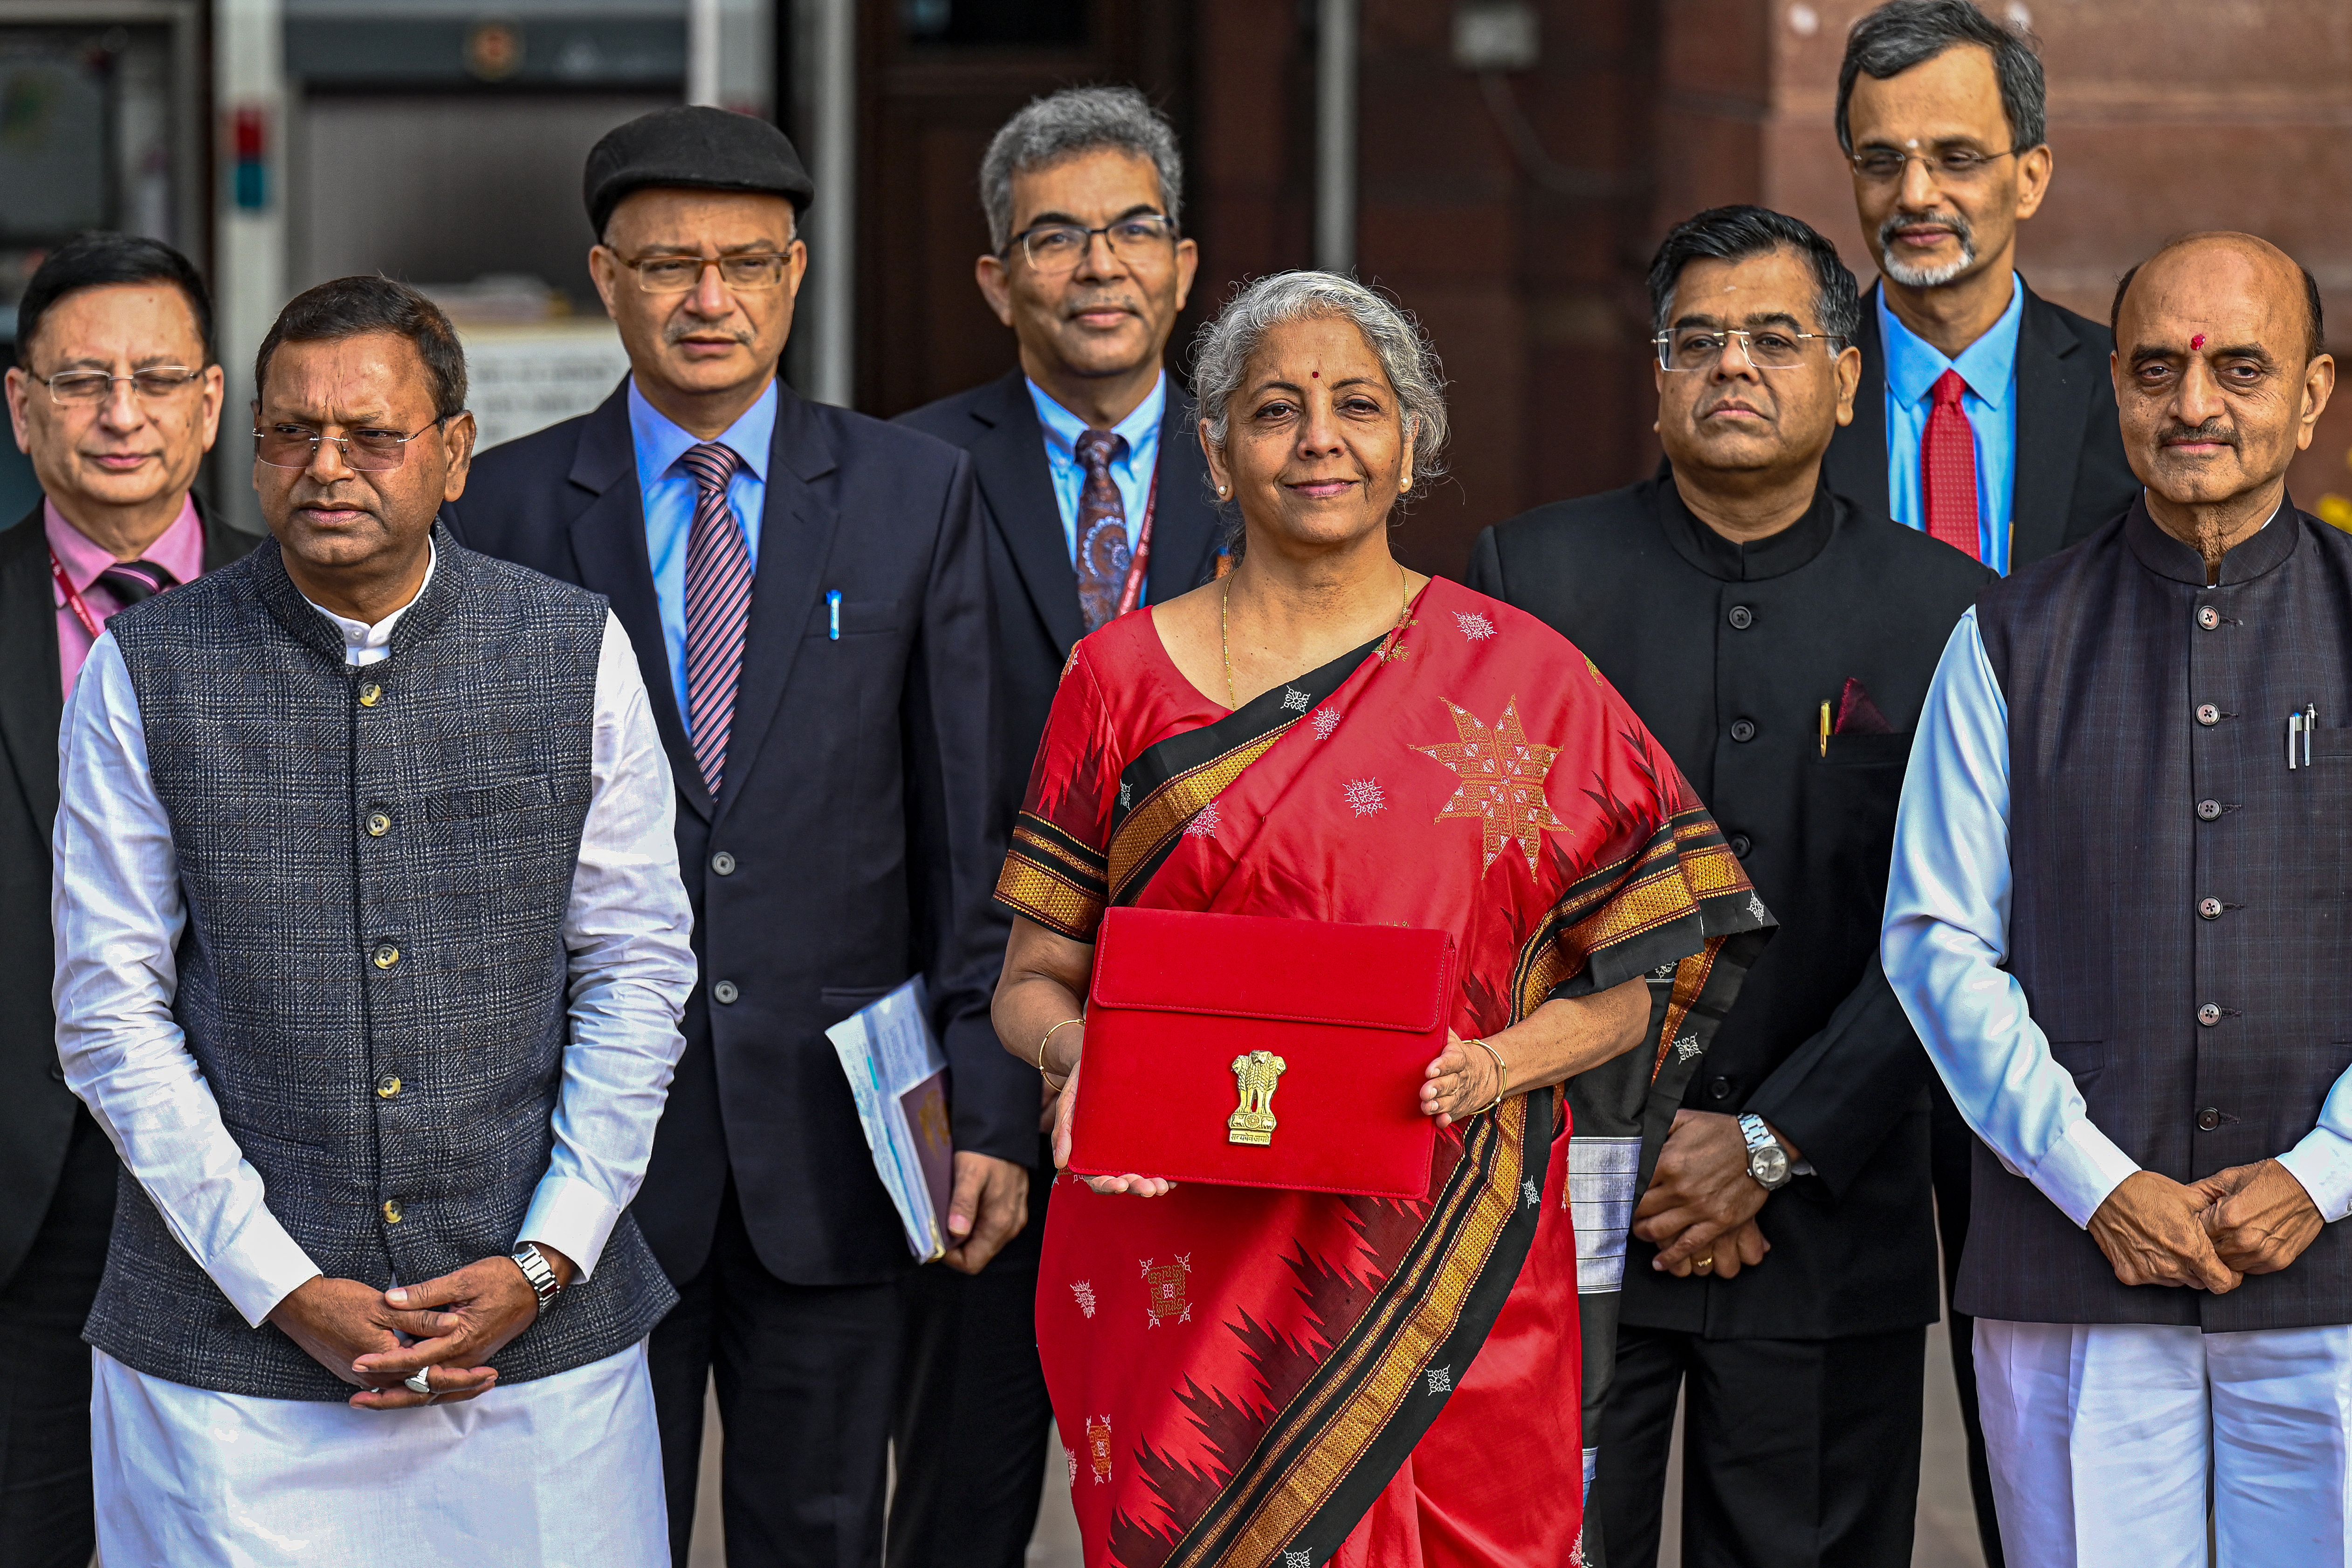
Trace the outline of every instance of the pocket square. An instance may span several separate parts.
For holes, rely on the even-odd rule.
[[[1893,732],[1891,725],[1862,683],[1857,679],[1848,678],[1844,683],[1833,731],[1838,734],[1887,734]]]

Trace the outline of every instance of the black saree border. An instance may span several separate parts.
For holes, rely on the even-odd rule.
[[[1389,633],[1259,696],[1215,722],[1171,736],[1141,752],[1122,773],[1113,813],[1107,868],[1110,905],[1132,904],[1200,813],[1303,717],[1330,699],[1393,633]]]
[[[1017,816],[995,891],[998,904],[1072,939],[1092,943],[1106,904],[1108,858],[1041,816],[1024,811]]]
[[[1343,1544],[1448,1403],[1454,1384],[1467,1373],[1517,1279],[1540,1222],[1554,1123],[1556,1090],[1545,1089],[1515,1097],[1470,1122],[1463,1153],[1411,1250],[1310,1381],[1268,1426],[1246,1464],[1226,1481],[1213,1506],[1179,1538],[1164,1568],[1325,1563]]]

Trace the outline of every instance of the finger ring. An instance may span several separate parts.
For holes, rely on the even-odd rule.
[[[1715,1260],[1711,1254],[1704,1258],[1694,1259],[1692,1264],[1693,1271],[1703,1276],[1711,1274]]]
[[[429,1383],[429,1366],[404,1379],[404,1386],[430,1399],[436,1394]]]

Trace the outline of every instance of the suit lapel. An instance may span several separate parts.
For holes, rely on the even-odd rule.
[[[1196,410],[1191,399],[1171,384],[1160,434],[1154,533],[1147,600],[1154,605],[1172,599],[1211,579],[1214,558],[1223,535],[1223,521],[1210,501],[1205,461],[1199,441]]]
[[[968,448],[991,517],[1057,651],[1065,656],[1084,634],[1084,621],[1069,546],[1045,457],[1043,431],[1020,370],[996,382],[992,398],[980,399],[973,407],[974,417],[991,428]]]
[[[63,708],[56,621],[42,507],[37,504],[24,521],[0,534],[0,668],[8,674],[0,683],[0,739],[45,840],[54,822],[58,799],[58,747]]]
[[[594,497],[571,524],[571,543],[581,585],[605,595],[636,652],[657,730],[667,752],[679,794],[706,821],[714,815],[714,805],[700,774],[676,700],[657,597],[654,587],[625,382],[583,422],[569,481]]]
[[[200,569],[204,574],[216,571],[250,552],[265,536],[249,533],[206,516],[203,503],[193,497],[202,530],[203,542]]]
[[[1891,517],[1885,419],[1885,359],[1877,313],[1878,288],[1874,283],[1861,300],[1862,327],[1855,343],[1862,353],[1862,369],[1852,423],[1837,432],[1823,460],[1823,476],[1831,489],[1872,516]]]
[[[2017,401],[2011,521],[2011,564],[2034,561],[2055,552],[2063,543],[2082,449],[2082,434],[2095,388],[2094,377],[2106,374],[2107,367],[2094,363],[2061,314],[2027,289],[2014,372]]]
[[[838,513],[810,482],[836,468],[831,445],[810,406],[780,381],[754,584],[719,806],[722,813],[740,793],[770,731],[797,653],[826,584],[823,577],[839,521]]]

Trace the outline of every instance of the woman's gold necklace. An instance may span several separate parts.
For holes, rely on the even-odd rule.
[[[1228,622],[1232,574],[1228,574],[1221,584],[1220,616],[1221,653],[1227,687],[1229,710],[1237,710],[1236,689],[1230,651]],[[1400,608],[1391,633],[1408,624],[1410,606],[1409,576],[1402,564],[1398,563],[1400,577]]]

